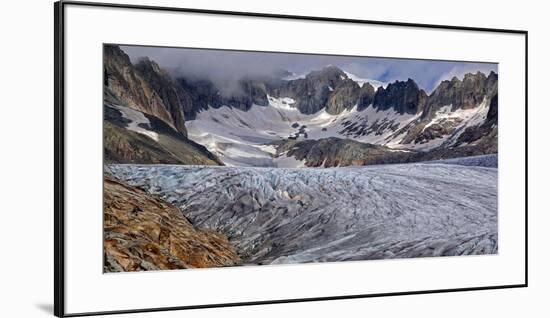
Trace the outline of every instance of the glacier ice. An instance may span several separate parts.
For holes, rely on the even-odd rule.
[[[239,252],[245,264],[268,264],[357,260],[497,253],[497,169],[493,168],[450,164],[426,163],[350,167],[293,169],[277,168],[156,165],[109,165],[105,167],[106,173],[139,187],[176,205],[196,226],[215,230],[226,234]]]

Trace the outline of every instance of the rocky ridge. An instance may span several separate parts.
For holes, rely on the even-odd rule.
[[[161,69],[156,63],[147,59],[143,59],[136,65],[132,64],[129,57],[117,45],[104,45],[104,99],[110,102],[127,106],[131,108],[154,116],[162,120],[181,133],[186,134],[183,108],[175,92],[175,88],[172,81],[166,72]]]

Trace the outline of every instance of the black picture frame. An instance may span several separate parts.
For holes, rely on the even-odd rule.
[[[64,178],[65,174],[64,103],[64,9],[66,5],[71,5],[91,7],[134,9],[159,11],[255,17],[260,18],[270,18],[355,24],[366,24],[384,26],[412,27],[420,28],[518,34],[525,36],[525,138],[525,196],[528,197],[528,141],[528,115],[528,30],[519,30],[413,23],[395,22],[338,18],[247,12],[210,10],[170,7],[70,1],[59,1],[54,3],[54,314],[58,317],[75,317],[114,314],[152,312],[191,309],[228,307],[303,302],[394,296],[486,290],[510,288],[523,288],[528,286],[528,204],[526,199],[525,206],[525,269],[524,282],[520,284],[426,290],[415,290],[399,292],[323,297],[292,299],[278,299],[252,302],[218,303],[204,305],[167,307],[94,312],[66,313],[64,304],[65,294],[65,282],[64,278],[65,268],[64,206],[65,192]]]

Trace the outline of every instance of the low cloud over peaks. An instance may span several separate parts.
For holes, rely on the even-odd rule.
[[[153,47],[137,46],[121,46],[122,50],[126,52],[134,63],[141,57],[146,56],[176,76],[181,76],[191,79],[209,79],[225,94],[238,94],[240,89],[239,80],[249,77],[264,77],[285,70],[298,74],[304,74],[331,64],[362,78],[383,82],[390,82],[412,78],[422,88],[429,93],[443,80],[450,79],[454,76],[461,78],[467,73],[480,71],[487,74],[491,71],[498,72],[498,65],[494,63],[479,63],[444,61],[385,58],[337,56],[305,54],[256,52],[203,49]]]

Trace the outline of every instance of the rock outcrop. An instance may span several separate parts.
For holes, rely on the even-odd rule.
[[[356,104],[359,97],[360,88],[358,84],[347,77],[343,71],[335,66],[328,66],[320,70],[313,71],[308,74],[304,78],[288,81],[282,84],[280,88],[273,89],[271,93],[273,96],[294,98],[295,102],[293,106],[300,110],[304,114],[313,114],[326,107],[327,112],[333,114],[338,113],[346,109],[350,109]]]
[[[422,112],[428,100],[428,95],[421,89],[418,86],[410,77],[407,81],[396,81],[393,83],[388,84],[386,88],[379,87],[374,97],[373,106],[379,110],[386,110],[393,108],[397,113],[402,114],[406,113],[411,114],[415,114]]]
[[[154,116],[162,120],[180,132],[186,134],[183,109],[172,82],[167,73],[161,69],[157,64],[147,59],[143,59],[136,65],[132,64],[129,57],[116,45],[104,45],[104,98],[111,101]]]
[[[245,111],[249,110],[252,105],[268,106],[267,89],[266,83],[257,79],[241,79],[232,93],[222,93],[213,82],[207,79],[187,78],[182,76],[178,76],[175,81],[183,109],[186,118],[191,120],[195,118],[197,113],[210,107],[217,108],[224,106],[231,107]]]
[[[104,107],[104,127],[103,131],[104,159],[106,163],[144,164],[180,164],[203,165],[224,165],[221,161],[203,146],[189,139],[182,133],[177,131],[163,121],[154,116],[138,112],[127,107],[111,105],[107,103]],[[136,116],[142,116],[143,122],[137,122],[127,118],[136,118]]]
[[[195,228],[182,214],[180,210],[171,204],[152,196],[139,188],[133,187],[110,177],[106,176],[104,183],[104,272],[111,272],[157,270],[233,266],[241,262],[240,257],[224,235],[211,230]]]
[[[462,147],[475,148],[479,154],[493,153],[497,153],[498,151],[498,94],[495,94],[491,99],[486,119],[481,125],[472,127],[467,127],[461,135],[457,137],[456,145],[460,145]]]
[[[239,109],[245,111],[249,110],[253,104],[261,106],[267,106],[268,102],[266,85],[264,83],[250,79],[244,79],[239,81],[239,89],[235,92],[227,96],[221,95],[221,104]]]
[[[305,161],[305,166],[312,167],[329,167],[348,166],[352,165],[356,166],[380,164],[396,163],[412,161],[415,153],[397,152],[385,146],[363,143],[349,139],[344,139],[332,137],[326,139],[314,140],[302,140],[304,141],[289,140],[277,146],[277,156],[291,156],[298,160]]]
[[[447,142],[441,145],[441,148],[455,148],[468,143],[481,149],[473,151],[473,154],[497,153],[497,139],[498,89],[498,76],[493,71],[487,76],[480,72],[474,74],[466,73],[462,81],[455,77],[450,80],[442,81],[428,98],[427,104],[419,119],[411,123],[398,132],[406,134],[401,141],[402,144],[420,144],[450,136],[456,135],[456,138],[451,138],[451,142]],[[488,106],[489,109],[485,118],[478,119],[479,124],[465,128],[464,117],[452,115],[460,111],[469,111]],[[471,143],[483,137],[484,141],[475,145]],[[438,117],[438,114],[446,115]]]
[[[361,93],[361,89],[357,83],[347,77],[346,79],[342,80],[331,93],[328,99],[327,104],[325,108],[328,114],[339,114],[345,110],[349,110],[354,107],[357,103]]]
[[[210,80],[204,79],[190,79],[182,77],[176,77],[176,82],[179,95],[182,100],[183,110],[186,118],[190,120],[195,119],[197,113],[208,108],[208,107],[219,108],[222,104],[222,97],[215,86]]]
[[[429,96],[428,108],[423,117],[428,117],[442,107],[452,105],[452,110],[461,109],[470,109],[479,106],[485,97],[491,98],[497,93],[498,87],[498,76],[493,71],[487,76],[480,72],[474,73],[466,73],[462,81],[455,77],[450,80],[443,80]]]
[[[361,111],[365,109],[372,104],[373,104],[376,92],[373,86],[369,83],[365,83],[361,88],[360,92],[360,96],[358,101],[357,110]]]
[[[177,88],[168,73],[159,66],[156,62],[152,61],[148,58],[142,58],[135,66],[136,69],[147,82],[156,94],[163,102],[164,107],[171,116],[173,121],[173,124],[177,131],[184,133],[186,132],[185,125],[185,120],[183,111],[184,107],[182,102],[186,101],[179,97]]]

